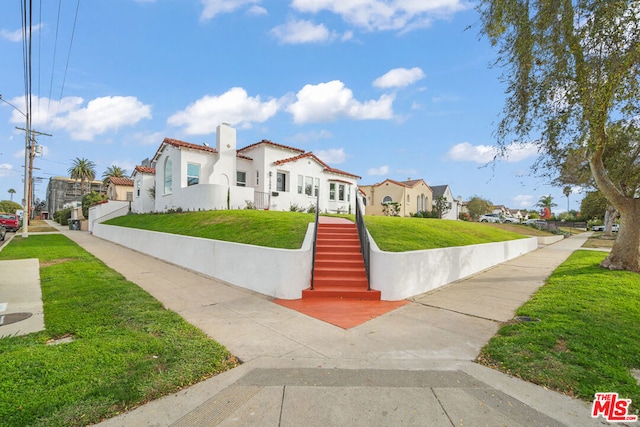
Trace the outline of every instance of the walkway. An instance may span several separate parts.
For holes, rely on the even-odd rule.
[[[188,271],[97,238],[87,233],[60,228],[63,233],[145,290],[226,347],[243,362],[241,366],[173,395],[150,403],[119,417],[106,421],[103,426],[303,425],[312,426],[441,425],[445,426],[506,425],[512,426],[559,425],[578,426],[601,425],[590,417],[588,404],[502,374],[473,362],[480,349],[496,333],[500,322],[511,319],[515,309],[525,302],[551,272],[585,241],[587,234],[575,236],[503,264],[434,292],[414,298],[411,303],[356,327],[346,330],[272,303],[270,298]]]

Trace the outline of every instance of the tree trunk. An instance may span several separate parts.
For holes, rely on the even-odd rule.
[[[612,183],[607,174],[602,158],[603,148],[599,147],[589,160],[590,168],[598,188],[618,211],[620,215],[620,226],[618,235],[610,254],[600,265],[611,270],[624,270],[636,272],[640,272],[640,199],[628,198]]]
[[[604,235],[608,237],[612,237],[612,230],[614,222],[618,215],[618,213],[615,207],[609,204],[605,213],[604,226]]]

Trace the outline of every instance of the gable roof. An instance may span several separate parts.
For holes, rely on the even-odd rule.
[[[269,140],[264,139],[256,143],[252,144],[238,150],[238,152],[243,152],[241,151],[249,150],[263,144],[269,145],[274,147],[292,151],[296,152],[303,153],[306,151],[301,149],[300,149],[280,144],[274,142]]]
[[[377,187],[381,186],[386,183],[391,183],[395,185],[407,188],[411,188],[415,187],[421,183],[424,183],[428,188],[432,188],[422,179],[403,181],[403,182],[390,179],[385,179],[384,181],[371,185],[371,187]]]
[[[152,161],[156,161],[158,157],[162,152],[165,145],[170,145],[177,148],[186,148],[200,151],[213,153],[217,153],[216,149],[209,146],[203,145],[198,145],[175,139],[166,137],[163,140],[155,154]]]
[[[449,186],[447,185],[441,185],[437,186],[431,186],[434,196],[443,196]]]
[[[314,160],[323,167],[326,172],[328,172],[348,176],[353,177],[357,179],[361,179],[361,177],[357,175],[353,174],[331,167],[324,162],[311,152],[307,152],[290,158],[278,160],[273,163],[277,166],[289,162],[294,162],[306,158],[310,158]]]
[[[121,177],[110,177],[109,179],[109,183],[111,184],[123,186],[133,186],[134,184],[133,180],[129,178]]]
[[[155,174],[155,168],[143,166],[136,166],[134,169],[134,173],[137,172],[151,174]]]

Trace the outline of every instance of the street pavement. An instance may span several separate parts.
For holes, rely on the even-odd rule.
[[[412,298],[409,304],[351,329],[343,329],[273,303],[271,298],[167,263],[95,237],[88,232],[72,231],[58,226],[60,231],[100,259],[227,348],[242,362],[238,367],[169,396],[154,401],[104,422],[100,426],[395,426],[589,426],[606,424],[602,418],[591,419],[589,404],[506,375],[473,362],[480,350],[497,331],[501,323],[512,319],[515,311],[541,286],[548,275],[585,241],[589,234],[575,235],[429,293]]]

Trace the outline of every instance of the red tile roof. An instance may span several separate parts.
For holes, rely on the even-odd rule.
[[[337,174],[353,177],[357,179],[361,179],[360,176],[336,169],[331,167],[318,158],[316,155],[311,152],[307,152],[291,158],[279,160],[273,163],[276,165],[280,165],[285,163],[292,162],[308,157],[313,159],[325,168],[325,171]]]
[[[109,177],[109,182],[115,185],[129,186],[133,186],[134,184],[133,180],[129,178],[119,177]]]
[[[276,147],[297,152],[304,153],[304,150],[276,143],[269,140],[264,139],[256,143],[250,145],[238,150],[240,152],[253,148],[261,144],[267,144]]]
[[[164,138],[163,143],[165,143],[179,148],[181,147],[210,152],[215,153],[217,152],[216,149],[209,146],[194,144],[174,139],[170,138]]]
[[[142,166],[136,166],[135,169],[135,171],[142,173],[155,174],[155,168]]]

